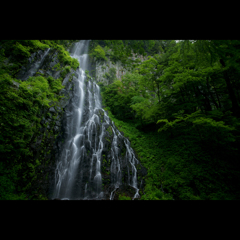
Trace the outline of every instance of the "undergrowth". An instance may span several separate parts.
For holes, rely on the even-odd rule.
[[[195,136],[188,133],[184,136],[169,137],[169,133],[167,132],[142,131],[138,130],[135,123],[130,121],[122,121],[118,119],[113,115],[108,107],[106,107],[109,116],[114,122],[118,129],[123,132],[125,137],[129,138],[132,147],[136,153],[137,157],[148,172],[145,178],[146,183],[144,191],[145,194],[141,196],[141,200],[227,200],[238,199],[240,193],[236,191],[236,186],[232,183],[238,179],[236,171],[234,174],[234,169],[225,162],[220,159],[215,158],[202,149],[201,146]]]

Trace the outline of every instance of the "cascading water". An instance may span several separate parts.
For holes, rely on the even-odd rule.
[[[89,41],[84,40],[75,44],[71,56],[79,60],[80,64],[80,68],[76,72],[78,77],[74,79],[74,94],[72,99],[65,111],[66,118],[65,135],[65,141],[58,160],[55,173],[55,184],[53,198],[64,199],[108,199],[112,200],[117,189],[123,186],[123,171],[127,172],[127,179],[124,184],[132,187],[136,191],[133,199],[139,197],[137,179],[137,170],[135,166],[139,162],[136,158],[132,148],[128,139],[124,137],[110,120],[105,110],[101,107],[100,90],[98,85],[87,78],[85,71],[89,69],[88,58],[88,45]],[[110,179],[109,188],[104,188],[103,179],[108,177],[109,172],[103,172],[107,168],[110,172]]]
[[[84,146],[79,147],[79,144],[84,136],[82,132],[81,125],[83,112],[84,92],[84,79],[86,78],[84,70],[86,70],[87,54],[81,54],[87,50],[88,44],[82,41],[78,43],[77,48],[76,48],[72,57],[76,58],[79,60],[81,68],[76,72],[78,77],[75,81],[75,91],[71,103],[66,111],[71,116],[67,118],[67,124],[66,128],[67,132],[67,137],[59,160],[57,164],[56,175],[56,183],[54,195],[59,198],[65,199],[71,199],[73,194],[72,193],[73,188],[76,183],[75,178],[77,170],[81,157],[84,153]]]

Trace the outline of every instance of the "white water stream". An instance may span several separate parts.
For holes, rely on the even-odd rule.
[[[70,113],[67,119],[67,136],[57,163],[55,174],[55,186],[53,198],[58,198],[63,200],[82,199],[104,199],[104,193],[102,189],[102,176],[101,172],[102,152],[104,148],[104,138],[106,134],[106,128],[111,126],[113,134],[113,140],[111,144],[111,165],[110,169],[111,175],[111,183],[113,187],[110,196],[110,200],[113,199],[115,191],[122,184],[121,163],[120,154],[118,146],[118,139],[123,139],[126,149],[126,153],[125,157],[130,164],[132,175],[130,175],[128,170],[128,184],[137,190],[133,199],[139,197],[137,183],[137,171],[135,165],[139,162],[135,157],[133,150],[130,146],[130,142],[121,134],[110,120],[106,112],[102,109],[100,97],[100,91],[99,86],[95,83],[90,81],[86,81],[87,78],[85,72],[88,68],[88,45],[89,41],[83,40],[75,44],[73,50],[72,57],[78,59],[80,67],[77,71],[78,76],[75,82],[73,98],[68,108]],[[104,122],[100,121],[99,112],[104,112]],[[89,104],[85,104],[87,100]]]

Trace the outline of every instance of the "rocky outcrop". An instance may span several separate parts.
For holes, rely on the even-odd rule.
[[[73,84],[75,71],[72,68],[71,71],[64,76],[62,83],[65,87],[65,88],[61,90],[59,94],[63,98],[58,103],[54,105],[50,103],[50,108],[44,108],[38,113],[38,117],[41,118],[41,127],[38,132],[33,135],[31,141],[30,148],[33,154],[34,163],[37,159],[40,163],[35,172],[37,176],[36,180],[31,183],[31,187],[32,191],[36,190],[38,195],[48,196],[50,191],[49,187],[53,179],[54,179],[56,159],[55,155],[56,149],[56,139],[63,129],[63,116],[65,108],[69,103],[73,95],[72,93],[74,85]],[[59,78],[62,70],[55,67],[57,64],[63,67],[64,65],[59,62],[58,57],[58,52],[54,49],[48,49],[44,50],[40,50],[34,53],[29,57],[28,62],[24,67],[23,65],[16,78],[26,82],[29,77],[41,75],[45,77],[51,76],[55,79]],[[19,83],[15,83],[15,87],[19,87]]]
[[[106,58],[109,60],[105,61],[95,61],[95,74],[96,82],[101,82],[105,84],[103,85],[108,85],[109,83],[109,81],[105,76],[106,73],[109,73],[109,69],[114,68],[116,71],[116,78],[119,80],[121,80],[124,74],[125,75],[130,69],[131,68],[124,66],[121,62],[121,61],[112,62],[109,57]],[[134,60],[139,59],[141,62],[147,59],[147,56],[144,56],[136,54],[132,52],[132,56],[131,59]]]

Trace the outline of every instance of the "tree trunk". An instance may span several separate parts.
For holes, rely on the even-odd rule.
[[[232,85],[230,81],[230,79],[227,72],[225,70],[223,73],[225,81],[226,82],[228,91],[229,97],[232,103],[232,111],[234,116],[239,118],[240,116],[240,107],[238,105],[236,97],[234,93],[234,91],[232,87]],[[222,60],[224,59],[220,59],[220,62],[224,68],[226,66],[224,61]]]
[[[209,98],[208,98],[206,93],[202,93],[198,87],[197,85],[196,88],[199,94],[204,96],[204,101],[203,106],[204,104],[205,111],[211,111],[212,110],[211,107],[210,103]]]
[[[194,92],[197,98],[200,96],[199,93],[199,89],[198,89],[196,85],[196,87],[193,85]],[[202,113],[204,112],[202,108],[202,102],[197,100],[198,107],[199,107]]]
[[[209,83],[209,77],[207,77],[206,81],[207,79],[207,88],[209,93],[211,97],[212,102],[213,102],[216,107],[217,110],[219,107],[216,101],[215,100],[210,88]]]
[[[214,84],[214,80],[213,83],[214,90],[218,101],[219,108],[222,108],[221,103],[219,99],[219,97],[217,93],[216,88]]]

